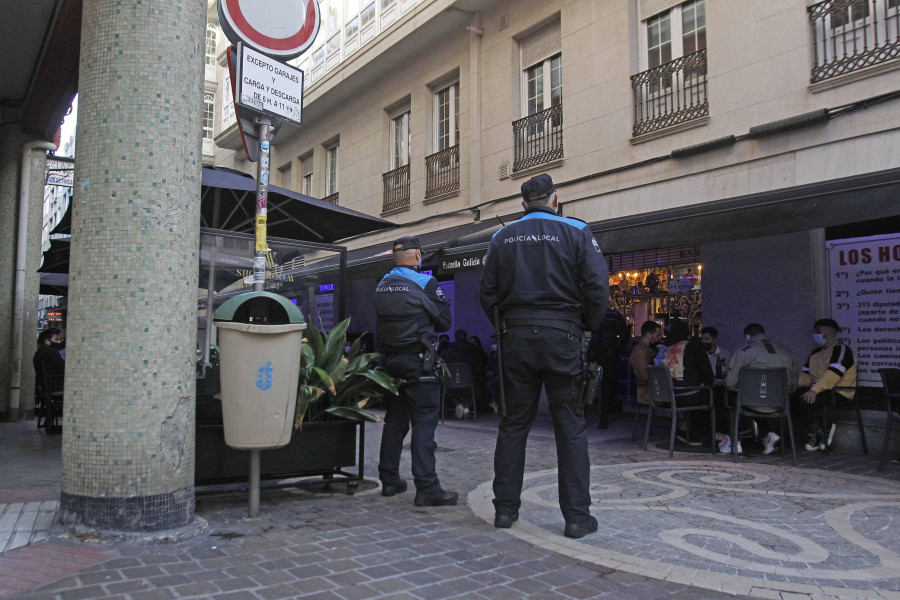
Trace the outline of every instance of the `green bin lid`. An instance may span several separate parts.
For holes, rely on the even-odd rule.
[[[300,309],[288,299],[282,296],[270,292],[260,291],[253,291],[240,294],[229,299],[220,306],[214,313],[214,319],[217,321],[234,321],[236,311],[247,302],[259,298],[265,298],[275,302],[283,308],[288,318],[288,323],[294,324],[299,323],[305,323],[305,319]]]

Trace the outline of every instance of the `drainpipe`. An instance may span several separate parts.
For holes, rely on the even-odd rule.
[[[58,146],[50,142],[39,140],[34,140],[26,143],[23,148],[22,159],[20,167],[20,191],[17,238],[15,285],[15,295],[13,316],[12,361],[9,414],[9,422],[18,422],[19,415],[21,383],[22,341],[24,318],[25,279],[26,261],[27,229],[30,186],[32,172],[31,153],[35,150],[54,152]]]

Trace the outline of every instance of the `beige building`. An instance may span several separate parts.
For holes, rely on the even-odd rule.
[[[565,216],[587,220],[609,259],[619,306],[635,324],[668,314],[719,327],[722,344],[736,347],[746,322],[761,321],[802,359],[812,346],[808,330],[815,319],[829,313],[826,242],[837,237],[897,233],[900,202],[895,201],[900,167],[900,70],[900,0],[753,1],[732,0],[321,0],[322,28],[312,50],[293,62],[306,72],[303,127],[285,125],[274,140],[271,165],[273,183],[398,223],[399,229],[345,241],[359,262],[400,234],[420,234],[435,246],[521,214],[519,187],[528,176],[547,171],[557,185]],[[455,325],[491,334],[475,300],[483,243],[467,254],[446,249],[431,261],[438,279],[455,283]],[[224,56],[226,41],[221,38],[214,126],[217,164],[255,173],[255,165],[245,160],[232,109]],[[366,291],[378,276],[372,270],[356,269],[351,259],[348,310],[366,331],[375,329]],[[653,275],[669,282],[652,287]]]

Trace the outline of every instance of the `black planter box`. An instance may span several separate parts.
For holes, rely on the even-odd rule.
[[[260,455],[260,480],[285,479],[320,475],[329,478],[338,474],[353,480],[363,480],[364,423],[350,420],[304,422],[301,429],[294,433],[289,444],[281,448],[273,450],[261,450]],[[248,481],[250,451],[233,449],[225,444],[220,401],[209,397],[197,397],[196,433],[195,485],[199,486]],[[343,469],[358,465],[358,473],[349,473]]]

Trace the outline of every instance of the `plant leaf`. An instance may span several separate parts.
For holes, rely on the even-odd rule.
[[[369,412],[360,410],[356,408],[343,406],[338,407],[331,407],[325,410],[329,413],[336,416],[359,421],[379,422],[381,417]]]
[[[360,376],[367,378],[386,390],[393,394],[397,394],[399,385],[389,374],[383,371],[377,371],[373,370],[359,373]]]
[[[335,384],[328,372],[321,368],[317,367],[313,367],[313,369],[319,377],[327,390],[332,394],[336,394]]]

